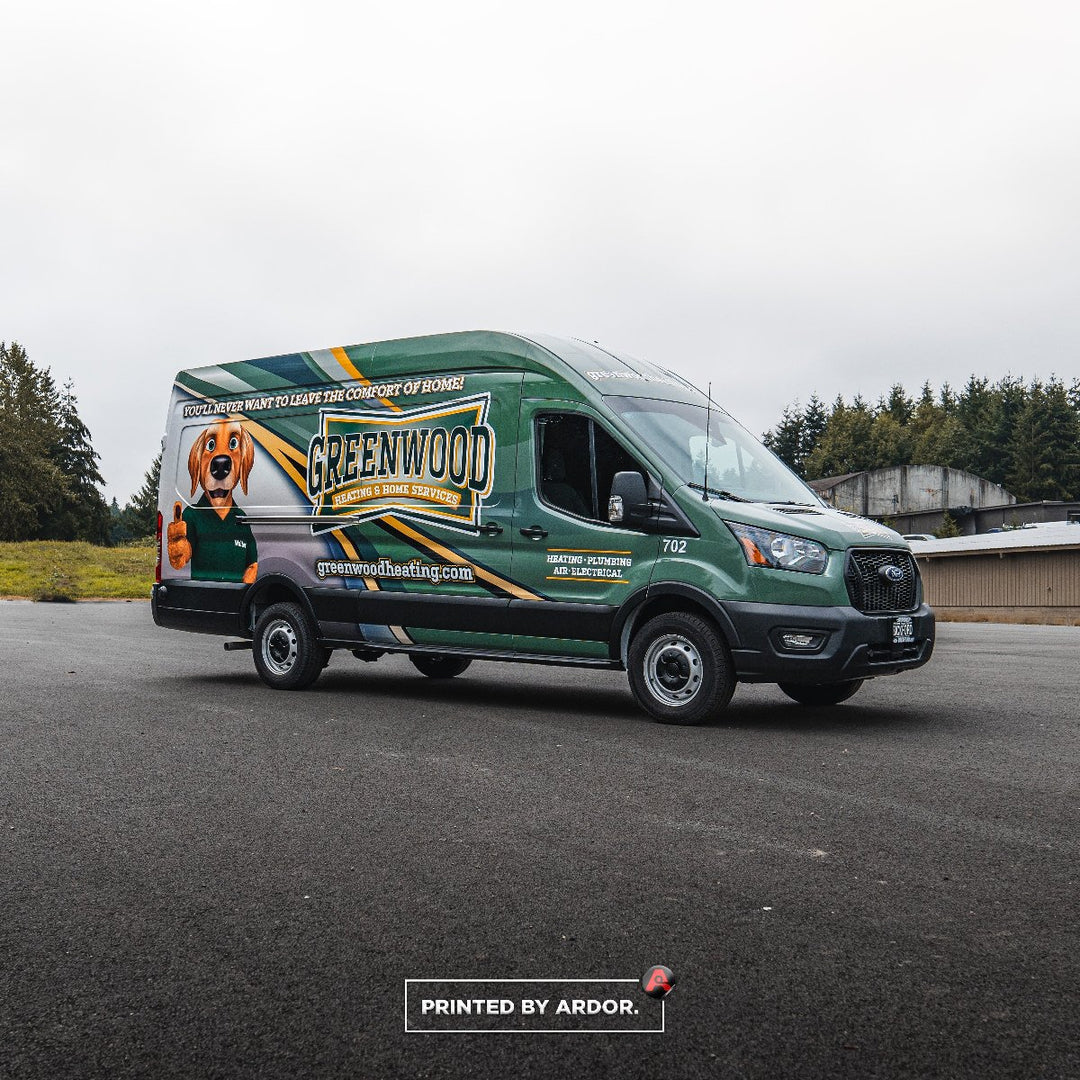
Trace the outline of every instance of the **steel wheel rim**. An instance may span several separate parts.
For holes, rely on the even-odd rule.
[[[679,634],[667,634],[656,639],[647,649],[643,663],[643,674],[647,687],[654,698],[667,706],[680,707],[692,702],[702,687],[703,665],[701,655],[696,646],[687,638]]]
[[[295,629],[289,621],[279,617],[269,624],[262,636],[260,653],[265,666],[273,673],[280,676],[288,675],[294,667],[298,654],[298,637]]]

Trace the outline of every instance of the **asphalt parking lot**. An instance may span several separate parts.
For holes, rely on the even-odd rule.
[[[0,602],[0,1075],[14,1077],[549,1077],[1073,1077],[1080,1075],[1078,918],[1080,628],[943,624],[936,658],[922,671],[872,682],[844,706],[807,711],[771,687],[740,687],[722,724],[692,729],[662,727],[636,711],[622,674],[486,663],[447,684],[425,680],[401,657],[365,665],[340,652],[310,692],[272,693],[256,679],[250,653],[224,653],[219,639],[157,630],[144,603],[53,606]],[[669,964],[681,980],[667,1001],[665,1034],[413,1034],[404,1032],[404,979],[637,977],[652,963]]]

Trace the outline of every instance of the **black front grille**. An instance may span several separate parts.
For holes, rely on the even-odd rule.
[[[917,605],[917,591],[918,575],[915,562],[910,552],[897,550],[868,550],[858,549],[850,552],[845,577],[852,606],[863,612],[901,612],[914,610]],[[893,582],[883,571],[886,567],[897,567],[903,576]]]

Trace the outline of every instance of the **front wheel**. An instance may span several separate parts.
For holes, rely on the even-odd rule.
[[[789,697],[801,704],[814,707],[835,705],[847,700],[855,694],[863,684],[863,679],[845,682],[822,684],[805,684],[779,683],[779,688]]]
[[[704,618],[685,612],[673,612],[653,617],[637,632],[631,642],[628,657],[628,676],[631,689],[639,705],[659,722],[691,726],[706,721],[727,705],[734,691],[736,680],[730,655],[720,633]]]
[[[465,671],[471,663],[471,658],[442,654],[418,654],[411,654],[409,658],[418,671],[429,678],[438,679],[447,679],[455,677]]]
[[[303,689],[315,681],[328,660],[330,652],[319,644],[315,627],[304,610],[294,603],[284,602],[271,605],[258,617],[253,638],[253,654],[256,668],[263,681],[272,688],[288,690]]]

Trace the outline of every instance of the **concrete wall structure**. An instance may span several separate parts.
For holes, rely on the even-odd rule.
[[[1080,521],[1080,502],[1043,501],[1034,503],[1010,503],[1002,506],[966,509],[952,508],[952,515],[961,533],[965,535],[984,534],[993,529],[1014,528],[1019,526],[1052,522]],[[893,527],[904,534],[936,533],[943,521],[944,509],[891,516]]]
[[[870,471],[843,475],[810,482],[810,486],[835,507],[866,516],[883,518],[929,511],[939,513],[955,507],[976,508],[1015,504],[1017,499],[1002,487],[974,474],[944,466],[926,465],[902,465]]]

